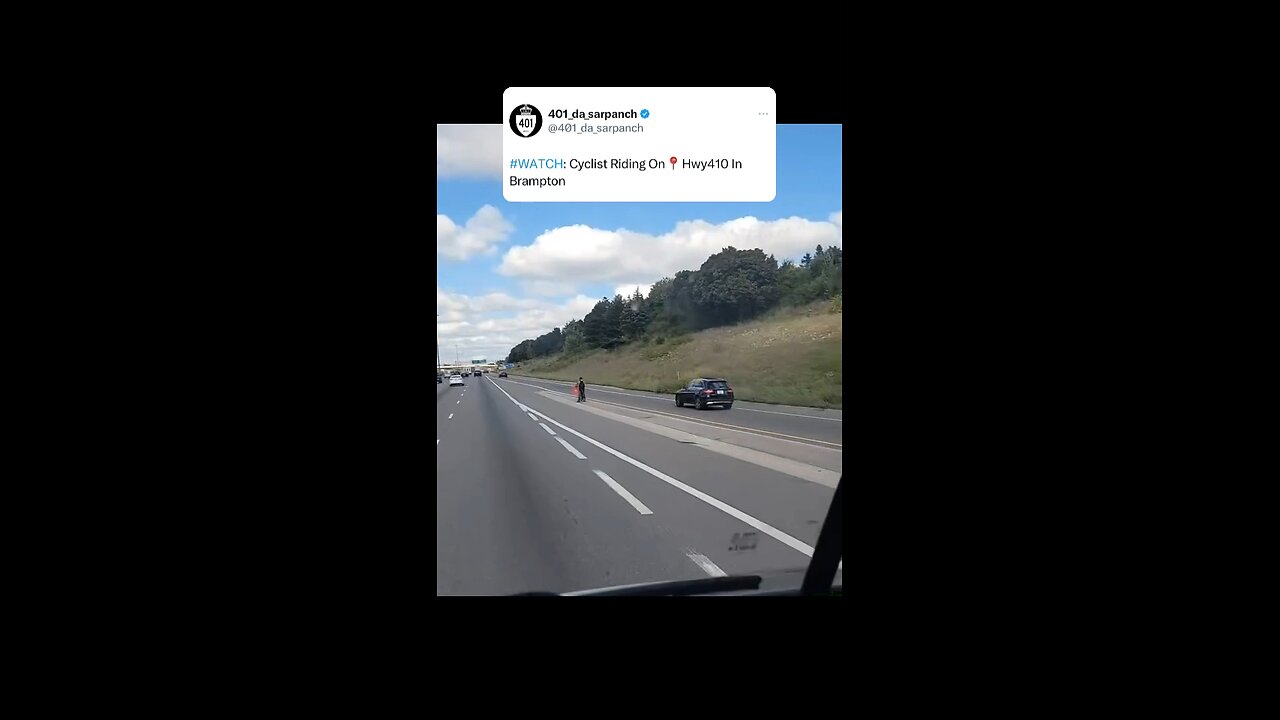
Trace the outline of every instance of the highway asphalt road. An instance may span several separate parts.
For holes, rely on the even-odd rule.
[[[696,420],[702,422],[755,431],[765,435],[790,439],[826,447],[840,447],[842,443],[842,411],[758,403],[737,400],[731,409],[712,408],[701,411],[687,405],[678,409],[674,403],[674,394],[657,394],[643,391],[588,384],[586,394],[588,399],[653,412],[658,412]],[[535,385],[553,392],[571,393],[572,383],[513,375],[510,379]]]
[[[437,386],[437,595],[507,594],[534,591],[563,592],[623,584],[795,569],[807,566],[835,489],[639,429],[546,396],[526,378],[499,379],[489,375],[466,378],[466,387]],[[839,443],[839,422],[835,432],[822,435]],[[737,406],[716,416],[739,416]]]

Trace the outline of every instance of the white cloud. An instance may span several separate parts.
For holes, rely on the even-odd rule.
[[[448,293],[437,287],[437,312],[443,322],[458,322],[473,318],[478,314],[508,311],[516,311],[529,307],[528,301],[498,292],[475,296]]]
[[[496,246],[507,239],[515,228],[502,216],[500,211],[490,205],[485,204],[461,227],[445,215],[437,215],[437,252],[450,258],[464,260],[478,254],[493,255],[496,251]]]
[[[474,296],[449,292],[437,287],[437,334],[441,359],[449,362],[456,358],[466,361],[479,356],[494,361],[504,358],[513,346],[526,339],[535,338],[565,324],[572,319],[582,319],[598,299],[579,295],[559,303],[533,298],[517,298],[504,293],[492,293]]]
[[[501,177],[502,148],[501,125],[437,125],[437,179],[451,177],[496,178]]]
[[[642,295],[647,297],[653,283],[636,282],[638,283],[624,283],[617,286],[614,291],[613,295],[621,295],[625,298],[630,298],[634,293],[638,287]]]
[[[748,216],[716,225],[700,220],[679,222],[671,232],[655,236],[626,230],[604,230],[583,225],[562,226],[543,232],[531,245],[508,248],[499,269],[499,273],[529,281],[549,281],[568,282],[578,278],[595,282],[613,282],[620,287],[650,284],[664,276],[671,276],[681,270],[696,270],[711,255],[730,245],[739,249],[759,248],[781,261],[788,258],[796,259],[820,245],[841,244],[842,210],[831,214],[825,222],[796,217],[767,221]]]
[[[521,286],[526,294],[543,297],[561,297],[573,294],[575,290],[576,284],[568,281],[557,281],[536,280],[522,282]]]

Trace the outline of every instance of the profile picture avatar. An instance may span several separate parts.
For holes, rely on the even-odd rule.
[[[510,126],[516,135],[522,137],[530,137],[538,133],[542,125],[542,115],[538,109],[527,104],[514,108],[510,116]]]

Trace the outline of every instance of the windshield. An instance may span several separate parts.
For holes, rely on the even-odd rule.
[[[503,595],[537,592],[564,593],[622,585],[751,574],[778,576],[798,586],[812,559],[842,471],[842,126],[777,124],[776,196],[769,202],[507,202],[508,168],[496,151],[513,128],[506,116],[491,125],[437,125],[437,372],[452,378],[476,373],[460,386],[438,385],[436,427],[437,595]],[[544,102],[538,123],[552,123]]]

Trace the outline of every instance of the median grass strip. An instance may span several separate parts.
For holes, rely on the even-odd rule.
[[[574,357],[556,355],[527,361],[512,373],[571,382],[582,376],[589,383],[671,394],[695,377],[726,377],[733,386],[737,400],[825,408],[842,408],[842,312],[831,312],[830,304],[825,302],[798,308],[779,310],[747,323],[716,328],[670,338],[654,338]]]

